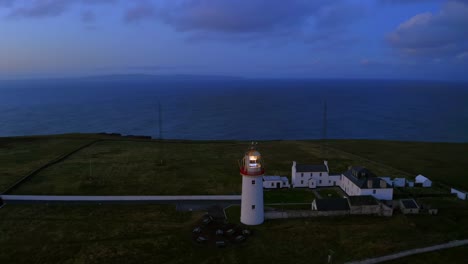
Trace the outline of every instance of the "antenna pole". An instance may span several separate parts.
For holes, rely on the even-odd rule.
[[[160,165],[163,165],[164,161],[164,145],[163,140],[162,121],[162,110],[161,105],[159,100],[158,102],[158,125],[159,133],[158,137],[159,143]]]
[[[326,142],[327,136],[327,102],[325,99],[324,104],[323,121],[323,126],[322,143],[322,155],[324,159],[327,154]]]

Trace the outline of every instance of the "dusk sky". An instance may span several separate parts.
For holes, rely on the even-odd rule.
[[[371,78],[468,80],[468,0],[240,0],[4,0],[0,0],[0,79],[32,77],[56,77],[110,74],[192,74],[271,78]]]

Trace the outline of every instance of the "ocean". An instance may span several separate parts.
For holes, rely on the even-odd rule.
[[[320,139],[324,137],[324,104],[327,103],[326,120],[326,137],[336,139],[374,139],[419,141],[468,142],[468,83],[415,81],[355,80],[296,80],[210,79],[118,78],[101,78],[23,81],[0,81],[0,136],[14,136],[71,133],[79,132],[86,133],[104,132],[159,137],[161,122],[161,135],[166,139],[221,140],[235,139],[244,140],[275,140]]]

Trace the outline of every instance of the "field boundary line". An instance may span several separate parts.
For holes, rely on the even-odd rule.
[[[81,150],[86,148],[98,142],[104,141],[100,139],[97,140],[94,140],[73,150],[70,152],[62,155],[33,170],[33,171],[29,173],[11,185],[4,191],[3,190],[2,194],[8,194],[19,187],[22,184],[27,181],[32,177],[36,175],[43,170],[62,161],[66,159],[70,156],[76,153]]]

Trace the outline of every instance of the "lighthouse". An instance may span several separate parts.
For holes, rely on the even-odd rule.
[[[245,155],[240,164],[240,173],[242,177],[241,213],[241,223],[248,225],[258,225],[264,222],[263,184],[262,177],[264,173],[263,165],[260,153],[256,149],[253,142],[252,145]]]

